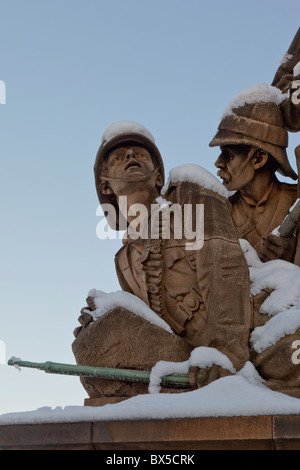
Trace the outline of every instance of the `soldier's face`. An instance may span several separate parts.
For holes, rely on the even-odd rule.
[[[107,175],[109,179],[109,183],[113,191],[117,195],[128,194],[128,192],[133,192],[142,185],[144,189],[154,190],[156,184],[155,169],[151,156],[145,148],[138,146],[123,146],[114,150],[109,154],[107,162]]]
[[[250,184],[255,176],[255,170],[249,157],[240,151],[238,146],[225,146],[221,147],[221,153],[214,165],[219,169],[217,175],[223,180],[223,184],[228,191],[242,190]]]
[[[145,148],[137,146],[124,146],[116,149],[111,152],[108,158],[107,166],[108,172],[108,176],[112,177],[129,178],[133,175],[137,175],[139,174],[143,175],[148,173],[155,169],[151,157],[149,153]]]

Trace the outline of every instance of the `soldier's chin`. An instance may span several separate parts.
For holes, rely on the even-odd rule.
[[[227,186],[230,185],[230,180],[224,178],[222,179],[222,183],[228,190]]]
[[[126,178],[131,181],[143,181],[149,177],[149,175],[144,173],[145,172],[140,171],[136,171],[134,172],[129,172],[126,174]]]

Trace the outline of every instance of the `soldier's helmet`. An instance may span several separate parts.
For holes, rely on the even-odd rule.
[[[128,145],[137,145],[146,148],[151,156],[154,166],[161,174],[161,184],[157,188],[159,193],[163,185],[165,176],[164,171],[164,167],[161,155],[155,143],[155,140],[151,133],[142,125],[134,121],[119,121],[110,125],[103,134],[101,145],[97,153],[94,168],[95,181],[98,198],[101,205],[106,204],[112,204],[116,210],[116,221],[112,223],[107,216],[108,223],[113,229],[117,230],[126,228],[126,222],[120,218],[116,196],[113,194],[108,195],[101,192],[101,184],[107,175],[106,163],[109,153],[113,150],[121,146]]]
[[[216,146],[235,145],[248,145],[256,147],[263,150],[272,155],[279,165],[278,172],[295,180],[297,179],[297,175],[292,168],[288,160],[286,149],[288,145],[288,133],[285,127],[280,105],[286,98],[279,89],[266,85],[261,85],[249,88],[237,96],[224,112],[216,134],[209,145],[212,147]]]

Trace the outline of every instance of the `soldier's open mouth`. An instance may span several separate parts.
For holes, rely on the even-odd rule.
[[[136,168],[140,169],[141,168],[141,164],[139,162],[135,161],[129,163],[125,166],[125,170],[127,170],[131,168]]]

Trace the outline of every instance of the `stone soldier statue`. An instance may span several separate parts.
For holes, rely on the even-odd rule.
[[[217,133],[209,146],[221,146],[221,154],[215,164],[219,169],[219,174],[228,190],[237,191],[230,200],[232,204],[232,216],[240,238],[246,238],[256,250],[263,261],[280,258],[300,265],[300,252],[297,229],[289,239],[272,235],[272,231],[281,224],[299,195],[297,191],[297,186],[279,182],[275,175],[277,172],[296,181],[297,177],[289,162],[286,151],[288,144],[288,131],[295,132],[300,130],[300,65],[300,27],[274,76],[271,86],[260,85],[247,90],[238,95],[225,111]]]
[[[170,237],[163,237],[163,227],[159,221],[155,237],[150,231],[147,237],[132,237],[130,230],[134,217],[128,208],[137,204],[147,209],[148,230],[152,225],[152,206],[159,206],[164,178],[163,162],[152,136],[147,129],[135,123],[124,122],[111,125],[104,134],[95,162],[95,178],[98,197],[105,210],[108,222],[114,230],[127,230],[123,245],[115,257],[117,273],[122,290],[142,300],[173,329],[173,336],[143,321],[137,321],[131,311],[117,307],[93,322],[94,298],[87,298],[89,309],[84,308],[79,319],[82,326],[76,329],[73,350],[78,363],[99,366],[138,368],[152,368],[158,360],[182,361],[187,359],[192,349],[201,346],[216,348],[230,359],[237,371],[250,359],[269,387],[299,397],[300,377],[298,369],[290,360],[291,342],[299,337],[299,331],[280,340],[261,354],[251,350],[249,343],[251,331],[269,321],[267,317],[260,314],[260,306],[270,292],[265,291],[250,300],[249,273],[239,242],[239,237],[248,240],[263,261],[280,258],[300,265],[300,249],[298,228],[290,238],[277,237],[271,233],[280,225],[297,198],[297,186],[279,182],[274,173],[278,172],[295,180],[297,176],[289,163],[286,152],[288,141],[287,129],[295,132],[300,129],[299,106],[293,97],[299,62],[299,30],[287,54],[288,60],[278,70],[271,87],[265,85],[238,96],[224,114],[216,135],[209,146],[221,146],[221,154],[216,163],[225,188],[236,193],[228,199],[220,192],[190,177],[186,179],[170,179],[168,187],[163,193],[165,204],[179,207],[182,212],[187,204],[193,208],[202,203],[205,209],[203,243],[200,249],[187,249],[187,239],[175,235],[174,218],[170,218]],[[190,368],[190,385],[201,387],[229,373],[227,369],[214,365],[206,369]],[[106,396],[128,397],[146,391],[140,388],[115,388],[111,386],[106,389]],[[104,382],[96,379],[84,379],[83,383],[91,398],[103,394]],[[110,204],[117,212],[106,210]],[[193,227],[196,218],[192,212]]]
[[[297,185],[279,182],[274,173],[278,172],[295,180],[297,176],[289,163],[286,151],[288,143],[288,134],[284,124],[281,110],[276,101],[281,92],[276,87],[253,87],[247,91],[248,95],[243,96],[243,101],[239,100],[240,94],[231,106],[230,111],[226,112],[219,126],[217,133],[211,142],[209,146],[220,146],[221,152],[215,164],[219,169],[218,174],[222,179],[224,186],[230,191],[237,191],[230,198],[232,215],[239,238],[246,238],[255,249],[263,261],[280,258],[300,265],[300,259],[298,230],[289,238],[276,237],[272,233],[282,222],[297,199]],[[265,91],[265,95],[260,98],[266,101],[253,102],[253,96],[258,92]]]
[[[291,101],[276,87],[265,85],[259,85],[243,92],[237,96],[225,111],[216,135],[209,146],[220,146],[221,152],[215,164],[219,169],[218,174],[223,181],[223,185],[230,191],[236,191],[230,198],[232,217],[239,237],[248,240],[263,262],[280,259],[300,265],[300,245],[299,224],[288,239],[272,233],[283,221],[299,195],[297,185],[280,182],[275,175],[276,172],[295,180],[297,177],[288,160],[286,150],[288,143],[288,134],[281,106],[286,106],[285,110],[291,109]],[[300,337],[300,329],[291,334],[286,334],[265,350],[260,353],[252,351],[251,360],[269,388],[300,398],[300,371],[298,365],[293,363],[291,359],[294,341],[298,341]],[[261,313],[261,305],[271,293],[271,289],[263,289],[260,294],[252,298],[252,330],[265,325],[271,318]]]
[[[193,209],[199,204],[204,204],[204,240],[201,249],[187,249],[187,240],[184,235],[176,238],[173,220],[171,216],[169,237],[164,238],[161,232],[154,238],[152,232],[146,237],[132,239],[128,230],[127,237],[115,258],[117,275],[122,289],[140,298],[170,326],[180,340],[180,348],[188,354],[198,345],[216,348],[227,356],[238,371],[249,358],[250,310],[249,295],[249,273],[230,214],[230,206],[226,197],[196,182],[183,180],[170,182],[163,198],[170,206],[174,205],[182,211],[189,204]],[[95,161],[95,177],[97,192],[101,204],[111,204],[117,211],[117,219],[107,217],[113,229],[125,228],[132,221],[129,212],[122,208],[121,197],[126,195],[128,208],[138,203],[149,209],[158,204],[164,179],[163,163],[158,149],[150,133],[142,126],[129,122],[111,125],[106,131]],[[85,347],[84,336],[89,331],[91,318],[84,310],[80,320],[83,326],[76,330],[75,351],[78,358]],[[198,373],[198,386],[203,386],[212,380],[228,374],[228,370],[215,366]],[[174,347],[172,360],[176,360],[177,343]],[[127,367],[135,368],[135,357]],[[151,220],[147,227],[152,227]],[[195,212],[192,216],[195,223]]]
[[[173,336],[141,320],[137,322],[132,312],[116,307],[98,320],[93,321],[93,299],[88,299],[89,310],[85,307],[79,320],[82,326],[76,329],[73,350],[78,364],[136,369],[150,369],[160,360],[179,362],[187,360],[192,350],[200,345],[214,348],[223,353],[230,359],[235,369],[239,370],[250,360],[270,388],[299,397],[300,383],[299,369],[290,360],[292,342],[299,337],[299,331],[282,339],[262,353],[257,353],[250,348],[250,331],[268,322],[268,316],[260,314],[260,307],[271,291],[265,291],[251,299],[249,272],[239,241],[240,233],[234,224],[234,197],[230,203],[223,193],[192,178],[170,178],[162,193],[165,202],[183,208],[189,203],[194,209],[197,204],[203,204],[205,210],[203,244],[200,249],[187,249],[187,239],[175,236],[174,219],[171,219],[170,236],[165,238],[159,225],[158,237],[147,231],[148,237],[131,237],[129,230],[132,218],[129,207],[141,202],[151,214],[146,217],[152,219],[152,206],[159,206],[164,178],[164,170],[161,156],[150,133],[141,126],[126,122],[108,128],[96,157],[95,178],[98,195],[112,229],[128,228],[122,246],[115,258],[117,274],[122,289],[142,300],[173,329]],[[253,178],[257,170],[266,164],[266,171],[259,178],[260,185],[253,187],[258,191],[264,180],[269,197],[274,191],[286,208],[295,200],[295,187],[282,188],[274,175],[276,169],[295,178],[285,154],[285,140],[276,141],[285,136],[285,130],[276,119],[278,105],[268,99],[266,102],[233,108],[237,114],[230,118],[227,129],[219,129],[217,137],[228,135],[232,138],[228,128],[241,117],[242,126],[233,128],[254,134],[257,129],[273,141],[251,146],[249,135],[245,141],[222,146],[221,163],[221,175],[227,188],[233,190],[238,180],[243,188],[252,188]],[[140,386],[118,387],[102,380],[84,378],[82,382],[90,397],[104,397],[104,404],[109,399],[122,399],[147,391]],[[190,387],[201,387],[230,373],[227,369],[214,365],[208,368],[190,367]],[[250,234],[259,245],[261,233],[248,224]],[[270,217],[265,240],[271,228],[282,220]],[[110,217],[108,203],[116,210],[117,217]],[[126,195],[128,204],[125,208],[121,202]],[[273,174],[271,182],[266,178],[266,174]],[[245,195],[247,203],[251,196],[248,191]],[[264,121],[266,111],[269,119]],[[224,164],[225,155],[229,161]]]

